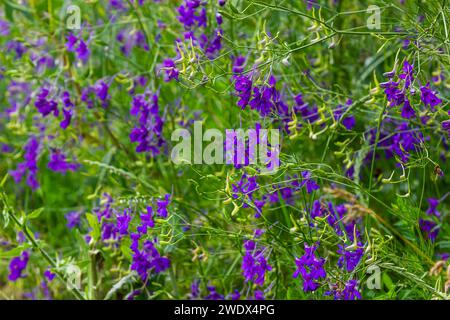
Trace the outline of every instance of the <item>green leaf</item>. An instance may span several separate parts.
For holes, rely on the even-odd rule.
[[[44,210],[44,208],[42,207],[32,211],[31,213],[26,216],[27,220],[30,220],[38,218]]]
[[[30,247],[32,246],[30,244],[25,243],[13,249],[6,251],[1,251],[0,254],[0,258],[10,258],[18,256],[25,250]]]
[[[93,239],[96,241],[100,238],[100,225],[99,225],[97,217],[92,214],[88,213],[86,215],[89,225],[92,229],[91,234]]]

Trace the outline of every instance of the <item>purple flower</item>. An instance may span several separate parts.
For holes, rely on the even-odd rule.
[[[130,138],[131,142],[137,142],[136,152],[150,152],[154,156],[160,154],[160,149],[164,143],[164,140],[162,136],[163,122],[162,118],[159,116],[158,95],[147,93],[133,97],[130,113],[133,116],[138,117],[139,123],[137,127],[133,128],[130,134]]]
[[[11,281],[15,281],[20,278],[24,277],[22,273],[24,271],[27,266],[29,258],[29,254],[27,251],[23,251],[21,255],[22,256],[15,257],[10,261],[9,268],[9,272],[8,279]]]
[[[222,49],[222,41],[221,43],[222,35],[223,32],[220,28],[215,30],[214,35],[214,36],[209,39],[209,41],[205,34],[202,38],[203,39],[200,45],[204,50],[205,54],[211,59],[213,59],[216,55],[216,53]]]
[[[351,280],[347,282],[343,291],[342,292],[342,299],[347,300],[353,300],[360,299],[362,298],[357,288],[358,283],[359,282],[355,280]]]
[[[194,299],[200,296],[200,281],[198,280],[194,280],[191,285],[191,293],[189,294],[189,298],[192,299]]]
[[[358,281],[356,280],[349,280],[345,285],[344,290],[335,288],[331,291],[326,292],[325,295],[331,295],[331,293],[334,297],[334,300],[353,300],[362,299],[362,297],[357,287],[358,285]]]
[[[315,181],[311,179],[311,172],[309,171],[303,171],[302,174],[303,179],[300,185],[302,187],[306,185],[306,189],[309,194],[313,192],[314,190],[318,190],[320,188],[319,186]]]
[[[409,158],[409,152],[416,150],[416,146],[420,144],[423,138],[421,133],[415,133],[415,131],[410,129],[408,122],[404,122],[396,127],[396,132],[388,142],[388,146],[387,150],[391,155],[394,154],[398,155],[402,163],[407,163]]]
[[[179,80],[179,72],[173,59],[164,59],[162,65],[159,70],[163,70],[165,73],[164,77],[164,81],[167,82],[171,81],[172,79]]]
[[[263,252],[265,248],[258,249],[255,242],[249,240],[245,240],[244,245],[246,252],[243,258],[242,264],[241,268],[246,282],[251,281],[260,286],[264,285],[266,271],[272,270],[272,267],[268,264]]]
[[[403,73],[399,74],[399,78],[405,81],[405,88],[409,88],[411,84],[414,79],[413,72],[413,67],[409,62],[405,60],[404,63],[403,67],[402,69]]]
[[[67,51],[76,53],[76,57],[84,63],[86,63],[89,58],[90,54],[90,52],[86,42],[82,41],[84,40],[73,35],[73,33],[69,33],[66,38],[67,40],[66,44]]]
[[[384,91],[386,95],[387,99],[390,103],[389,106],[394,107],[394,106],[398,106],[404,103],[405,99],[405,94],[404,90],[400,90],[398,87],[400,83],[401,82],[394,82],[391,78],[388,82],[380,83],[380,87],[384,88]]]
[[[62,109],[64,118],[63,119],[60,123],[60,128],[65,129],[70,125],[73,114],[73,111],[74,105],[71,100],[69,92],[65,91],[63,91],[61,99],[65,108]]]
[[[137,227],[137,231],[141,234],[146,234],[147,232],[147,228],[153,228],[154,226],[153,213],[153,209],[151,206],[147,206],[147,214],[141,214],[140,217],[141,221],[141,225]]]
[[[427,200],[429,204],[429,207],[426,212],[429,215],[435,215],[436,217],[440,217],[440,214],[438,210],[437,212],[437,207],[440,203],[439,199],[432,198],[428,198]]]
[[[56,274],[53,273],[49,270],[51,269],[47,269],[44,273],[44,277],[50,282],[55,278]]]
[[[264,292],[260,290],[255,290],[254,293],[254,300],[263,300],[265,299],[264,294]]]
[[[165,196],[165,200],[159,199],[156,200],[157,206],[157,214],[163,218],[167,218],[168,214],[167,207],[170,203],[170,194],[166,194]]]
[[[49,90],[45,88],[41,88],[41,90],[37,96],[35,103],[35,106],[40,113],[41,113],[43,117],[45,117],[51,113],[56,117],[59,115],[58,104],[55,100],[49,99],[48,100]]]
[[[216,21],[218,25],[221,25],[223,23],[223,19],[221,14],[219,13],[217,13],[216,16]]]
[[[338,266],[341,268],[345,267],[345,268],[348,272],[352,272],[354,270],[361,260],[361,259],[364,254],[364,248],[362,244],[363,243],[357,243],[357,248],[351,249],[346,248],[342,245],[338,245],[339,248],[337,252],[341,255],[338,260]]]
[[[206,27],[206,11],[204,7],[200,14],[200,16],[196,15],[196,11],[200,4],[200,0],[185,0],[183,4],[177,9],[179,15],[178,18],[179,22],[183,24],[185,29],[188,30],[193,26],[194,26],[197,21],[199,27]]]
[[[127,213],[127,209],[125,209],[123,213],[123,215],[117,215],[117,229],[120,235],[127,235],[128,233],[129,224],[131,220],[131,215],[128,215]]]
[[[356,121],[354,116],[352,115],[347,116],[341,120],[342,125],[348,130],[352,130],[355,125]],[[334,112],[334,117],[336,121],[340,120],[341,119],[344,112],[344,107],[341,105],[339,105]]]
[[[414,109],[412,108],[408,99],[405,99],[404,103],[402,108],[401,115],[403,118],[408,119],[415,117],[416,114],[415,113]]]
[[[71,229],[77,226],[80,226],[81,211],[71,211],[66,214],[65,217],[67,221],[67,222],[66,226],[70,229]]]
[[[437,97],[435,93],[435,92],[430,89],[430,85],[428,82],[426,86],[422,86],[420,87],[421,93],[421,100],[424,104],[425,106],[429,105],[432,110],[435,111],[434,107],[442,103],[442,100]]]
[[[24,156],[25,161],[18,164],[16,170],[11,170],[10,173],[16,183],[19,183],[24,175],[28,172],[26,180],[28,186],[29,186],[34,190],[38,188],[39,184],[37,180],[37,173],[38,169],[37,164],[37,160],[39,148],[39,143],[35,136],[31,136],[24,148],[25,151]]]
[[[86,63],[89,58],[90,52],[88,48],[86,43],[81,39],[80,38],[78,46],[75,50],[77,58],[83,62],[84,63]]]
[[[112,222],[102,221],[101,232],[101,239],[104,241],[117,239],[117,233],[118,231],[116,225]]]
[[[307,10],[311,10],[314,7],[318,8],[319,7],[320,7],[318,3],[317,4],[317,0],[304,0],[304,1],[307,5]]]
[[[138,243],[139,239],[138,237],[134,237],[131,247],[134,253],[132,257],[132,263],[130,268],[138,273],[144,283],[147,279],[150,271],[152,270],[156,273],[160,273],[170,267],[170,260],[166,257],[161,256],[157,249],[154,247],[154,242],[147,240],[144,242],[142,251],[138,249]]]
[[[244,67],[246,60],[247,59],[243,56],[240,55],[233,58],[232,71],[234,75],[240,74],[244,71]]]
[[[8,22],[4,20],[0,20],[0,36],[5,36],[5,37],[9,35],[10,31],[10,27]]]
[[[68,171],[76,171],[80,166],[79,164],[75,163],[71,163],[66,161],[66,157],[64,153],[60,150],[57,149],[52,151],[50,155],[50,160],[48,163],[48,168],[56,172],[60,172],[60,173],[64,174]]]
[[[240,300],[241,296],[240,292],[236,289],[236,291],[235,289],[231,295],[231,299],[234,300]]]
[[[200,13],[199,15],[195,17],[196,22],[197,20],[197,25],[200,29],[200,27],[206,28],[207,26],[207,19],[206,8],[202,7],[204,8],[201,8]]]
[[[326,278],[326,272],[323,267],[325,263],[325,258],[316,258],[315,252],[318,248],[318,244],[310,246],[308,246],[305,242],[304,246],[305,252],[303,256],[295,259],[295,263],[297,268],[293,275],[293,278],[297,278],[300,274],[303,280],[303,289],[305,292],[310,291],[315,291],[319,287],[319,283],[317,280]]]
[[[106,101],[110,98],[109,97],[108,93],[109,87],[104,81],[101,80],[97,82],[94,88],[96,95],[100,100],[101,101],[102,107],[106,108],[108,106],[108,102]]]
[[[447,132],[450,136],[450,120],[446,120],[442,122],[441,125],[442,129],[446,131],[447,131]]]
[[[440,231],[440,227],[435,222],[430,220],[420,219],[419,222],[419,226],[421,230],[427,237],[429,239],[434,243]]]
[[[26,53],[28,49],[27,48],[23,43],[22,41],[12,40],[11,40],[6,43],[6,50],[7,52],[14,51],[15,53],[15,59],[19,59]]]
[[[67,50],[70,52],[75,52],[75,46],[78,40],[79,39],[72,34],[74,33],[69,33],[66,37],[67,41],[65,45],[66,45]]]
[[[213,286],[207,286],[208,291],[209,289],[209,294],[203,298],[206,300],[224,300],[224,296],[221,294],[217,293],[216,288]]]
[[[236,94],[239,98],[237,105],[243,109],[247,106],[251,98],[252,84],[252,82],[247,76],[243,75],[237,75],[235,81],[235,88]]]

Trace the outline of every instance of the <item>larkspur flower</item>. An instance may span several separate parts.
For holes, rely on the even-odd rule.
[[[194,299],[199,297],[200,295],[200,280],[194,280],[191,285],[190,287],[191,289],[189,296],[190,299]]]
[[[256,300],[265,300],[264,293],[263,291],[259,290],[255,290],[254,293],[253,299]]]
[[[82,212],[80,211],[69,211],[65,216],[67,222],[66,226],[70,229],[74,228],[75,227],[80,226],[81,222],[81,220],[80,220]]]
[[[159,114],[158,95],[147,92],[147,93],[133,97],[132,105],[129,113],[133,116],[138,117],[138,126],[132,129],[130,136],[131,142],[137,142],[136,152],[149,152],[153,156],[160,154],[160,149],[164,143],[162,132],[164,122],[163,121]]]
[[[90,51],[86,43],[81,39],[79,39],[79,43],[76,49],[75,50],[77,58],[83,62],[84,63],[86,63],[89,58],[90,54]]]
[[[325,293],[325,295],[333,295],[335,301],[336,300],[353,300],[362,299],[362,297],[357,287],[358,285],[358,281],[352,279],[345,283],[345,285],[343,289],[338,287],[337,285],[333,285],[333,289],[332,290]]]
[[[399,74],[399,78],[405,81],[405,88],[409,88],[411,84],[414,79],[413,72],[414,67],[407,61],[405,59],[402,70],[403,72]]]
[[[247,59],[243,56],[239,55],[235,57],[233,57],[232,70],[232,71],[235,76],[242,73],[244,71],[244,67],[246,60]]]
[[[88,61],[90,55],[90,51],[88,47],[88,44],[80,37],[82,36],[76,37],[73,33],[69,33],[66,37],[67,42],[65,44],[67,51],[75,53],[77,58],[78,59],[84,63]]]
[[[318,190],[320,187],[311,177],[311,172],[309,171],[303,171],[302,174],[302,178],[301,187],[306,186],[307,193],[311,194],[314,190]]]
[[[241,296],[241,294],[237,289],[235,290],[234,290],[230,296],[231,300],[240,300]]]
[[[219,13],[217,13],[216,16],[216,21],[218,25],[221,25],[223,23],[223,19],[221,14]]]
[[[147,210],[146,208],[147,213],[146,214],[142,213],[140,216],[141,222],[141,226],[140,224],[137,228],[137,231],[141,234],[146,234],[147,232],[147,228],[153,228],[154,226],[153,213],[153,209],[151,206],[147,206]]]
[[[66,159],[66,155],[60,150],[56,149],[51,151],[50,158],[49,156],[50,160],[47,166],[52,170],[64,174],[68,171],[76,171],[80,166],[80,164],[72,162],[68,162]]]
[[[244,276],[246,282],[251,281],[260,286],[264,285],[266,271],[272,270],[272,268],[267,262],[266,257],[264,257],[264,252],[265,248],[258,248],[256,243],[251,240],[244,240],[245,255],[243,257],[241,270]]]
[[[20,278],[24,277],[23,273],[27,266],[29,259],[29,255],[28,251],[23,251],[21,255],[17,257],[15,257],[10,261],[9,268],[9,272],[8,279],[11,281],[15,281]]]
[[[410,152],[415,150],[418,145],[423,141],[423,136],[421,132],[416,132],[410,129],[410,125],[406,122],[402,122],[401,124],[396,127],[396,132],[389,141],[389,144],[387,149],[391,154],[395,154],[399,157],[401,162],[406,163],[408,162],[410,156]]]
[[[130,210],[124,209],[123,214],[124,215],[117,215],[117,228],[119,235],[123,236],[128,234],[128,230],[131,219],[132,218],[130,214],[128,214],[128,211]]]
[[[42,87],[40,91],[37,95],[36,97],[35,106],[40,113],[41,113],[43,117],[45,117],[51,113],[56,117],[59,115],[58,104],[58,102],[54,100],[49,98],[50,91],[46,88]]]
[[[440,230],[440,228],[437,223],[431,220],[419,219],[419,226],[421,230],[426,236],[429,239],[433,242],[435,242]]]
[[[108,107],[109,102],[107,101],[111,98],[110,97],[108,93],[109,89],[109,85],[102,80],[100,80],[95,84],[94,88],[97,98],[99,99],[102,106],[104,108]]]
[[[37,180],[37,170],[38,172],[37,160],[39,149],[40,144],[36,137],[32,136],[28,141],[24,148],[25,151],[24,156],[24,162],[18,164],[17,168],[15,170],[11,170],[10,173],[16,183],[19,183],[24,175],[27,173],[26,181],[28,186],[29,186],[34,190],[38,188],[39,184]]]
[[[355,117],[352,115],[347,115],[342,119],[341,119],[345,110],[343,106],[342,105],[338,105],[334,112],[334,117],[336,121],[339,120],[340,120],[342,125],[349,131],[353,129],[356,123]]]
[[[0,19],[0,36],[5,36],[5,37],[9,35],[10,31],[10,26],[8,22]]]
[[[325,279],[327,275],[325,270],[324,265],[326,261],[324,258],[317,258],[315,253],[318,248],[318,244],[313,245],[309,247],[305,242],[304,246],[305,252],[303,256],[295,259],[295,263],[297,268],[293,275],[293,278],[297,278],[300,274],[303,280],[303,289],[305,292],[310,291],[316,291],[320,284],[318,281],[321,279]]]
[[[339,248],[337,252],[340,256],[338,260],[338,265],[340,268],[344,268],[349,272],[351,272],[357,267],[361,260],[364,254],[364,248],[362,244],[363,243],[357,243],[357,244],[356,248],[352,248],[346,247],[343,245],[339,244],[338,247]]]
[[[294,98],[295,104],[293,108],[293,110],[295,114],[299,114],[304,121],[311,123],[313,123],[319,119],[318,109],[317,106],[311,106],[303,100],[303,95],[301,94],[297,94]]]
[[[207,288],[209,290],[209,294],[203,298],[206,300],[224,300],[224,296],[223,295],[218,293],[216,287],[214,286],[209,285]]]
[[[416,114],[413,108],[412,108],[408,99],[405,99],[401,112],[401,116],[406,119],[414,118],[416,115]]]
[[[134,237],[131,247],[134,253],[132,257],[132,263],[129,269],[136,271],[144,283],[147,279],[151,270],[153,270],[156,274],[162,272],[170,267],[170,261],[167,257],[161,256],[159,252],[154,245],[155,243],[149,240],[144,241],[142,250],[138,249],[139,243],[138,245],[139,238]]]
[[[15,55],[15,59],[21,59],[23,56],[28,50],[27,48],[22,41],[12,40],[11,40],[6,43],[6,51],[9,52],[14,51]]]
[[[62,109],[64,118],[60,123],[60,128],[65,129],[70,125],[73,114],[74,105],[72,101],[71,102],[70,94],[67,90],[62,93],[61,99],[63,103],[64,108]]]
[[[342,298],[345,300],[353,300],[360,299],[362,298],[357,288],[358,282],[355,280],[351,280],[347,282],[343,291],[342,292]]]
[[[429,207],[426,212],[429,215],[433,215],[439,218],[440,217],[440,213],[437,209],[440,203],[439,199],[432,198],[428,198],[427,200],[429,205]]]
[[[167,218],[168,214],[167,208],[171,201],[171,197],[170,194],[166,194],[164,200],[162,199],[158,199],[156,200],[157,206],[157,213],[160,217],[165,218]]]
[[[252,81],[247,76],[243,75],[237,75],[235,81],[235,88],[236,94],[239,98],[237,105],[238,106],[243,109],[247,106],[251,98],[252,92]]]
[[[73,33],[69,33],[66,37],[67,41],[65,45],[66,45],[67,50],[70,52],[75,52],[75,46],[78,41],[78,39]]]
[[[46,269],[45,273],[44,271],[44,276],[46,279],[46,280],[50,282],[55,278],[56,274],[53,273],[49,270],[51,269]]]
[[[447,133],[449,136],[450,138],[450,120],[446,120],[441,123],[442,130],[447,131]],[[450,116],[450,111],[449,114]]]
[[[435,92],[430,89],[430,85],[428,82],[425,86],[421,86],[420,88],[421,94],[421,100],[424,104],[425,106],[429,105],[433,112],[434,110],[435,112],[435,107],[443,102],[442,101],[442,100],[437,97]]]
[[[254,192],[259,188],[259,186],[257,182],[257,177],[255,176],[250,176],[244,173],[238,182],[232,184],[232,194],[233,198],[237,199],[241,196],[246,200],[252,201]],[[244,202],[244,207],[249,207],[247,206],[249,205]]]

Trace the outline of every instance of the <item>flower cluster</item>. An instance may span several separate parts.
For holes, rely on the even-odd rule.
[[[138,126],[132,129],[130,136],[131,143],[137,142],[136,152],[149,152],[153,156],[158,155],[164,143],[162,132],[164,122],[159,114],[158,95],[147,92],[147,93],[134,96],[131,107],[130,112],[131,115],[138,118]]]
[[[39,187],[39,183],[37,180],[37,173],[38,171],[37,160],[39,152],[39,142],[36,137],[32,136],[28,141],[24,148],[25,151],[24,156],[25,161],[18,164],[16,169],[10,171],[11,176],[13,177],[16,183],[19,183],[24,175],[27,173],[26,183],[34,190]]]
[[[296,278],[300,275],[303,280],[303,289],[306,293],[306,291],[315,291],[320,285],[319,279],[325,279],[327,275],[325,270],[324,265],[326,261],[324,258],[317,258],[315,253],[318,248],[319,244],[308,246],[305,242],[304,246],[305,252],[303,256],[295,259],[295,263],[297,267],[296,271],[294,272],[293,277]]]
[[[84,63],[88,61],[90,55],[90,51],[88,47],[88,44],[80,37],[82,36],[76,37],[73,33],[69,33],[67,36],[66,49],[70,52],[75,52],[76,54],[77,59],[78,59]]]
[[[272,267],[268,263],[265,256],[264,257],[265,248],[258,248],[257,242],[250,240],[245,240],[244,242],[245,254],[243,258],[242,265],[242,272],[246,282],[251,281],[260,286],[264,286],[266,271],[271,271]]]

